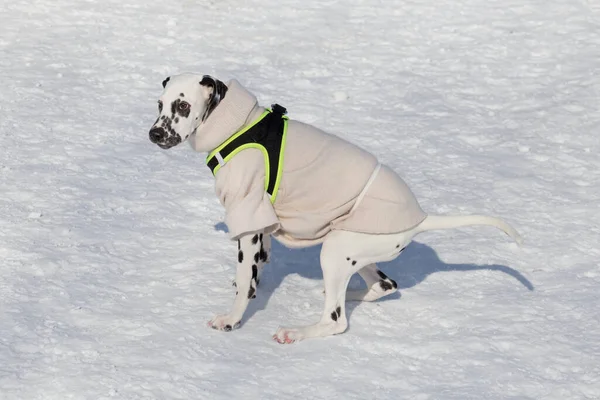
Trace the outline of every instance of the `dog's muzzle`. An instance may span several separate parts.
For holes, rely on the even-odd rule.
[[[173,135],[169,135],[163,128],[159,127],[153,127],[149,133],[149,137],[150,141],[156,144],[163,149],[167,149],[177,145],[177,144],[181,143],[181,138],[178,134]]]

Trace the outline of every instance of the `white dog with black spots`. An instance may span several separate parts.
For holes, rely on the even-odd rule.
[[[521,244],[521,237],[510,225],[497,218],[486,216],[436,216],[428,215],[422,222],[410,229],[396,233],[375,234],[332,229],[323,239],[320,260],[324,282],[325,304],[321,319],[313,325],[296,328],[279,328],[272,338],[280,343],[291,343],[307,338],[328,336],[344,332],[348,326],[345,308],[346,301],[374,301],[397,290],[397,284],[378,269],[377,263],[390,261],[399,256],[415,235],[428,230],[452,228],[469,225],[492,225],[502,230]],[[227,94],[227,86],[222,82],[207,75],[184,74],[163,80],[164,90],[158,102],[159,116],[150,131],[149,136],[151,141],[166,150],[190,138],[208,118]],[[238,239],[237,269],[235,278],[236,294],[231,311],[226,314],[216,316],[207,323],[211,328],[228,331],[238,328],[249,303],[256,295],[261,273],[265,264],[269,262],[271,246],[271,232],[258,231],[244,233]],[[366,282],[366,290],[347,291],[348,281],[355,272]]]

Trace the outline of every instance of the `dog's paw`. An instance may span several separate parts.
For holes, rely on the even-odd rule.
[[[208,322],[208,326],[214,329],[228,332],[233,330],[239,328],[241,323],[239,320],[235,321],[228,315],[218,315]]]
[[[304,335],[300,331],[299,329],[287,328],[282,328],[280,327],[277,331],[272,338],[276,341],[281,344],[290,344],[300,340],[304,339]]]

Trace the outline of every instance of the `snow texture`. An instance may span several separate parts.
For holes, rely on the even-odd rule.
[[[600,399],[600,109],[600,6],[597,0],[309,0],[106,1],[80,0],[0,0],[0,399],[461,399]],[[227,334],[206,328],[206,321],[232,305],[236,245],[227,239],[212,179],[202,157],[185,145],[164,152],[148,141],[147,132],[157,115],[156,102],[165,76],[185,71],[211,74],[224,80],[236,77],[267,105],[279,101],[293,117],[336,133],[373,152],[405,178],[429,214],[494,214],[512,223],[527,240],[522,250],[494,228],[469,228],[422,234],[399,259],[382,267],[398,283],[402,293],[373,303],[350,304],[350,329],[344,334],[283,347],[270,339],[279,325],[305,325],[319,319],[323,300],[317,248],[290,251],[278,244],[241,329]]]

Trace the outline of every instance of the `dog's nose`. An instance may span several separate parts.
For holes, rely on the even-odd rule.
[[[152,128],[149,133],[149,137],[152,142],[155,143],[162,141],[166,136],[166,132],[163,128],[157,127],[156,128]]]

